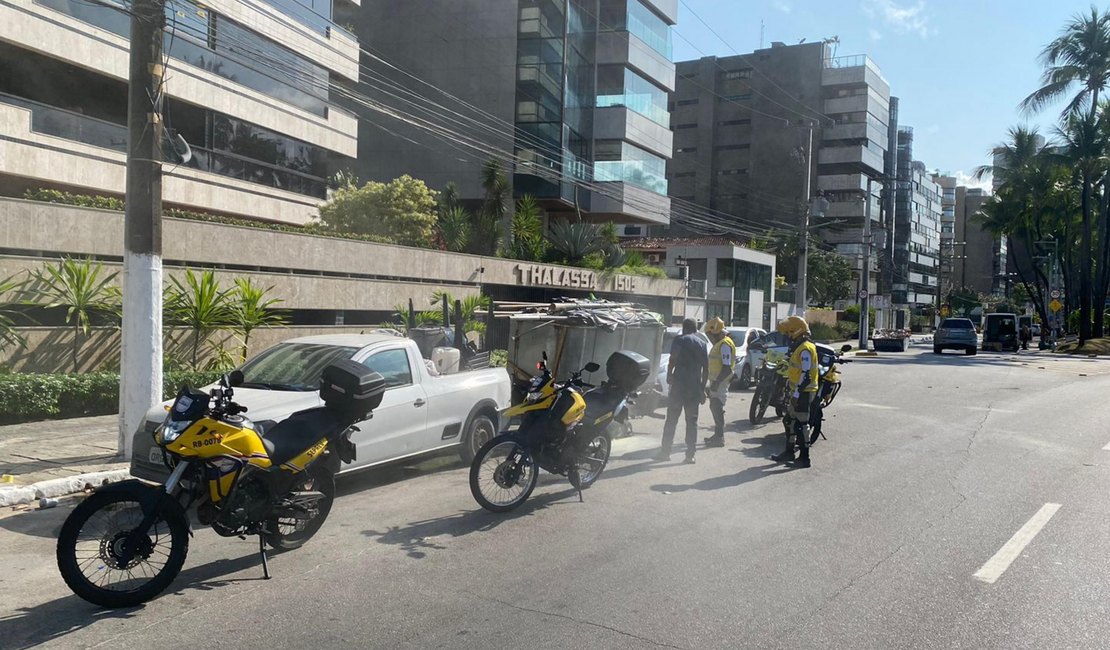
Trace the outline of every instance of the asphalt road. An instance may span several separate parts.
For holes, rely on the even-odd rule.
[[[782,445],[778,423],[751,428],[745,418],[749,394],[734,394],[728,413],[739,420],[727,436],[726,448],[699,451],[696,466],[650,463],[661,421],[636,420],[639,435],[619,442],[607,472],[580,504],[564,480],[545,475],[531,500],[515,514],[495,515],[479,510],[469,494],[465,471],[448,459],[347,479],[324,530],[305,548],[271,558],[274,580],[263,582],[253,541],[226,540],[201,530],[193,540],[185,570],[169,593],[139,609],[103,612],[70,595],[54,568],[53,542],[67,507],[0,518],[0,648],[52,647],[433,648],[646,648],[825,647],[848,648],[1103,648],[1110,637],[1110,501],[1103,497],[1110,482],[1109,361],[1048,359],[1039,355],[934,356],[918,345],[911,353],[858,361],[844,368],[845,387],[832,408],[810,470],[782,469],[766,459]]]

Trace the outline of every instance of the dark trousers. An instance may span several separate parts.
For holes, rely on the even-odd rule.
[[[670,454],[680,413],[685,412],[686,432],[685,438],[686,446],[686,457],[692,457],[696,449],[698,412],[700,407],[701,399],[700,395],[682,395],[672,390],[669,399],[661,446],[664,453]]]

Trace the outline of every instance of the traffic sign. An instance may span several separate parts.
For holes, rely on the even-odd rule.
[[[868,296],[868,291],[865,289],[859,291],[858,296],[861,299],[866,299]]]
[[[1062,297],[1062,293],[1059,289],[1055,289],[1050,292],[1050,294],[1051,298],[1056,299],[1060,298]]]
[[[1062,309],[1063,305],[1059,300],[1053,299],[1049,304],[1050,309],[1054,312],[1058,312]]]

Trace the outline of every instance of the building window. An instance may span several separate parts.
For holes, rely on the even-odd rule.
[[[687,178],[696,176],[696,172],[683,172],[681,173],[677,173],[672,175],[671,177],[676,179],[681,178]]]
[[[751,125],[751,119],[737,119],[735,120],[731,120],[721,121],[717,122],[717,126],[736,126]]]
[[[594,166],[595,180],[601,182],[612,181],[628,183],[665,196],[667,192],[666,167],[666,160],[627,142],[616,140],[600,140],[595,143],[595,162]]]
[[[725,169],[717,172],[717,176],[726,176],[745,175],[748,173],[748,169]]]
[[[714,147],[714,151],[718,151],[743,150],[750,149],[750,143],[744,143],[743,144],[723,145]]]
[[[596,107],[622,106],[634,111],[665,127],[670,124],[670,114],[667,107],[667,92],[625,66],[599,66],[597,73],[597,90]]]
[[[673,130],[679,130],[692,129],[697,128],[698,125],[695,123],[689,123],[687,124],[673,125]]]
[[[695,105],[699,104],[699,99],[695,98],[694,99],[680,100],[676,101],[675,106],[688,106]]]
[[[753,93],[745,93],[723,96],[720,101],[728,102],[732,102],[743,101],[751,99]]]
[[[682,147],[675,149],[675,153],[693,153],[697,152],[697,147]]]
[[[750,79],[752,76],[752,68],[745,68],[743,69],[727,71],[721,73],[721,78],[725,80],[731,80]]]

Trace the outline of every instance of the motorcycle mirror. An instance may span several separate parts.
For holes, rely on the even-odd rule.
[[[597,371],[600,369],[600,365],[595,362],[590,362],[585,365],[583,369],[585,372],[592,373]]]
[[[851,350],[852,349],[852,345],[848,344],[844,344],[841,348],[841,352],[847,352]]]
[[[228,381],[228,385],[231,387],[236,387],[241,386],[244,381],[244,373],[240,370],[236,369],[231,372],[227,377]]]

